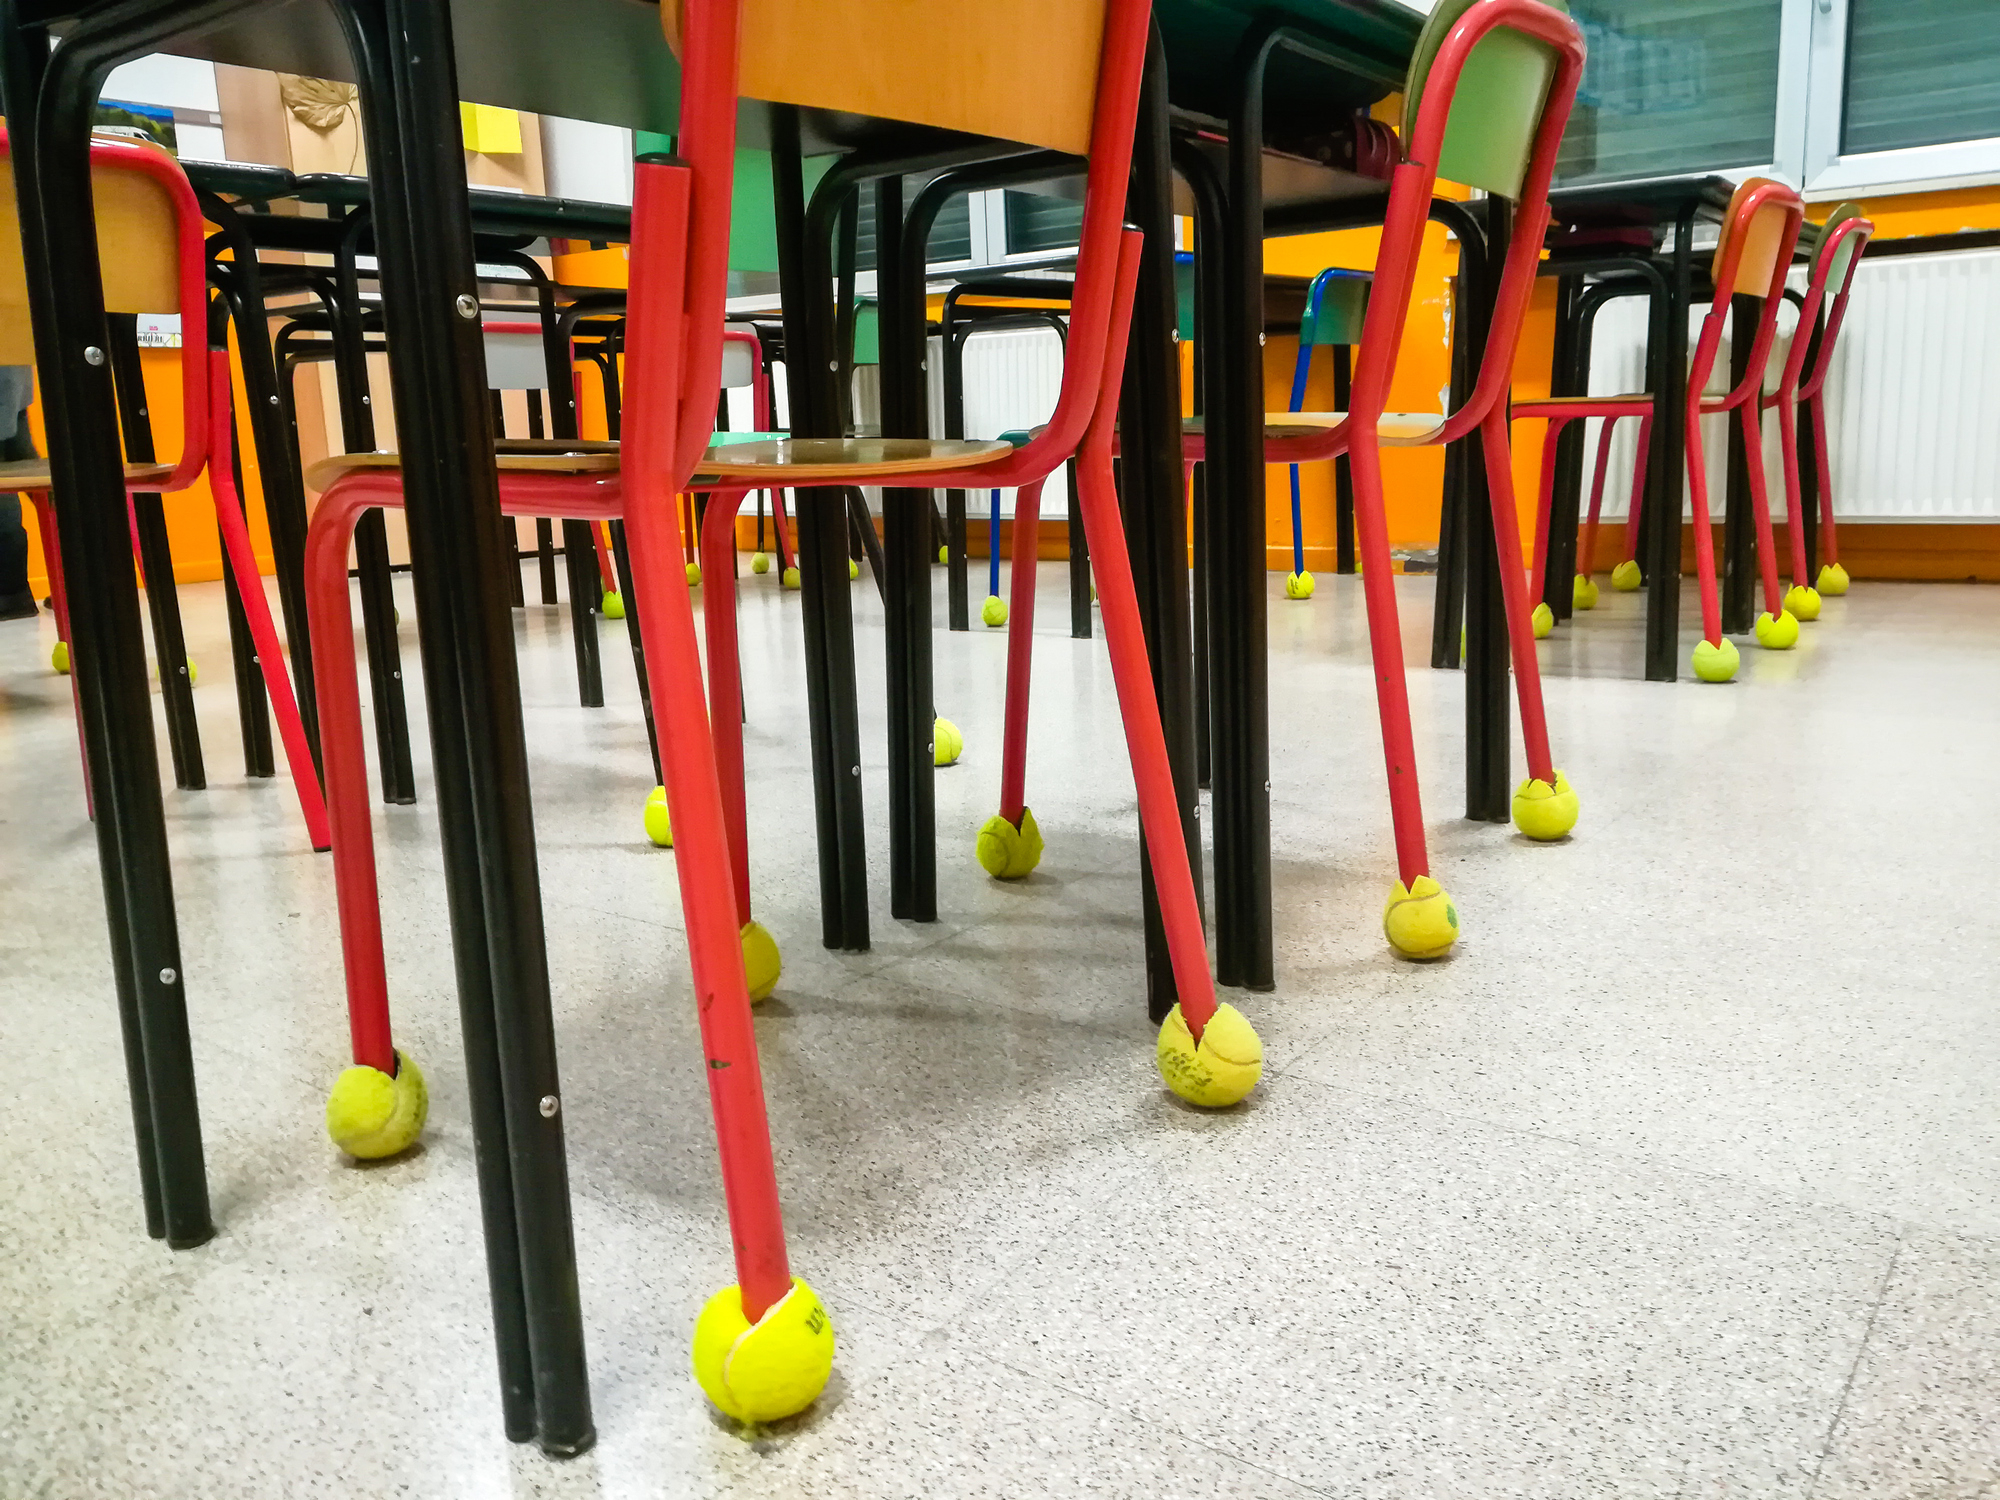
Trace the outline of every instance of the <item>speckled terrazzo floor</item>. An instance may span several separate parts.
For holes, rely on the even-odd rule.
[[[1036,878],[1001,888],[973,866],[970,835],[996,797],[1002,633],[937,636],[939,707],[966,730],[965,763],[939,777],[942,923],[888,919],[879,708],[863,706],[877,946],[861,958],[819,950],[796,598],[747,577],[744,621],[759,912],[786,947],[786,979],[758,1021],[796,1263],[833,1309],[842,1342],[835,1382],[812,1413],[748,1442],[709,1414],[685,1367],[693,1312],[730,1271],[682,958],[673,858],[636,838],[649,773],[620,624],[605,627],[609,709],[578,709],[565,624],[541,605],[519,614],[599,1447],[567,1464],[507,1444],[499,1420],[432,804],[377,811],[400,1036],[432,1077],[434,1116],[423,1150],[366,1171],[338,1160],[318,1122],[345,1041],[329,864],[305,850],[286,783],[242,782],[216,587],[186,588],[212,788],[167,795],[218,1238],[177,1255],[143,1237],[93,845],[82,811],[67,687],[47,672],[48,624],[0,624],[0,1045],[18,1064],[0,1119],[0,1498],[861,1496],[1783,1497],[1954,1500],[2000,1495],[2000,1011],[1993,847],[2000,820],[2000,589],[1860,584],[1784,657],[1746,649],[1743,682],[1725,689],[1638,683],[1641,599],[1617,595],[1543,647],[1557,753],[1586,802],[1577,838],[1549,848],[1459,820],[1461,680],[1421,669],[1411,676],[1436,863],[1467,923],[1458,956],[1425,968],[1391,961],[1376,926],[1391,859],[1357,583],[1326,578],[1310,604],[1272,603],[1278,992],[1244,1000],[1267,1042],[1266,1085],[1238,1112],[1198,1117],[1157,1086],[1140,999],[1133,804],[1102,643],[1071,643],[1059,570],[1045,568],[1030,793],[1050,846]],[[863,687],[880,685],[879,608],[858,584]],[[1427,637],[1431,584],[1402,581],[1413,660]]]

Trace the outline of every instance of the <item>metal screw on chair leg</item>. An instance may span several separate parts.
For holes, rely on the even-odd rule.
[[[559,1101],[556,1095],[542,1096],[538,1106],[540,1114],[545,1118],[553,1118],[559,1110]]]
[[[171,967],[161,969],[159,976],[160,980],[163,984],[172,985],[178,980],[176,970]]]
[[[861,773],[861,769],[858,764],[851,768],[851,775],[858,777]]]
[[[479,306],[475,298],[468,294],[461,293],[456,299],[455,306],[460,316],[467,319],[476,318],[479,312]]]
[[[105,357],[102,349],[96,346],[88,346],[84,352],[84,357],[87,363],[93,366],[101,366],[104,362]]]

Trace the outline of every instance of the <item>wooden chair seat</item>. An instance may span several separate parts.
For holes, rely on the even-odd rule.
[[[0,463],[0,493],[48,490],[53,486],[50,464],[45,458]],[[166,480],[175,471],[173,464],[149,463],[124,465],[124,476],[128,487]]]
[[[1264,436],[1267,441],[1309,437],[1346,421],[1348,414],[1343,412],[1278,412],[1264,413]],[[1430,414],[1384,413],[1377,429],[1384,446],[1424,446],[1444,424],[1443,416]],[[1194,417],[1183,420],[1183,433],[1198,437],[1206,435],[1203,417]]]
[[[698,481],[739,480],[758,488],[797,485],[820,481],[844,484],[867,484],[904,475],[978,466],[1013,451],[1009,442],[908,438],[847,438],[809,439],[767,438],[757,441],[721,443],[706,450],[699,467]]]
[[[499,471],[577,474],[616,472],[619,466],[619,445],[614,442],[574,439],[506,439],[496,443],[496,460]],[[399,452],[362,452],[328,456],[310,466],[305,477],[312,489],[324,491],[349,472],[393,470],[402,467]]]

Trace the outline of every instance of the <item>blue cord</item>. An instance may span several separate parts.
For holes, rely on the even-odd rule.
[[[1001,519],[1000,512],[1000,490],[996,488],[991,491],[991,507],[989,561],[989,596],[998,596],[1000,569],[999,553]]]

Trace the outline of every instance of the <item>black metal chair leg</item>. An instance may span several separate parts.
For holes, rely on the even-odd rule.
[[[509,1431],[558,1456],[581,1453],[593,1440],[528,773],[511,616],[502,569],[511,550],[499,507],[456,99],[458,95],[448,11],[431,0],[340,0],[340,13],[359,76],[398,429],[406,457],[408,527],[417,596],[445,868]]]

